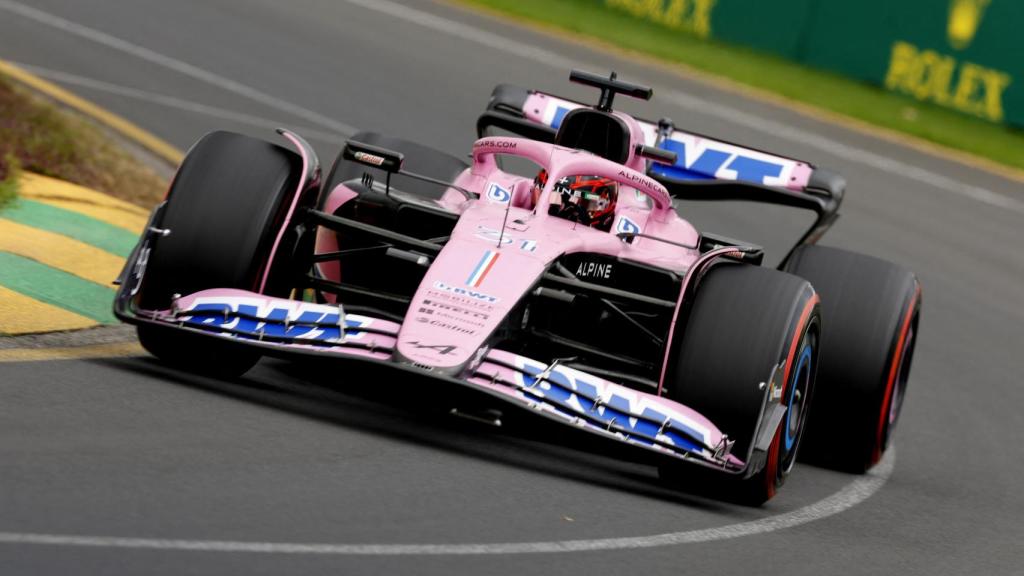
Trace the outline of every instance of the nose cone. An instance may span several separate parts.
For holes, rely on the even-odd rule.
[[[398,337],[397,349],[403,360],[440,369],[456,369],[466,364],[500,324],[545,268],[542,263],[514,248],[499,249],[496,245],[482,242],[452,240],[439,255],[415,294]]]
[[[531,220],[532,211],[512,207],[507,215],[505,206],[484,202],[476,202],[462,214],[447,243],[432,264],[412,299],[398,337],[395,360],[416,364],[447,374],[457,373],[473,359],[524,297],[533,287],[552,261],[567,250],[580,246],[579,234],[567,232],[565,222],[560,220],[551,226]]]

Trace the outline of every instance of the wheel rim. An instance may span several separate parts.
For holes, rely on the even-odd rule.
[[[796,359],[797,364],[788,386],[787,409],[784,426],[780,459],[780,474],[785,475],[789,473],[796,461],[796,454],[806,418],[808,402],[810,396],[813,371],[814,353],[816,341],[815,334],[809,330],[805,336],[803,345]]]

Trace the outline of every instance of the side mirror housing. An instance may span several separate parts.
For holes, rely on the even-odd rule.
[[[404,155],[398,152],[350,140],[347,141],[343,150],[343,159],[356,162],[374,168],[380,169],[390,174],[400,172],[404,159]]]

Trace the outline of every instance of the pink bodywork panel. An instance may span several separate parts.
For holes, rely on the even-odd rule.
[[[461,193],[450,189],[437,205],[461,215],[448,241],[427,272],[410,305],[398,339],[398,352],[410,361],[438,367],[455,367],[466,363],[554,260],[567,253],[597,253],[648,264],[683,273],[699,255],[698,250],[679,246],[697,246],[698,232],[674,212],[669,194],[661,184],[639,172],[588,153],[522,138],[492,137],[478,140],[474,145],[472,166],[457,178],[456,184],[479,194],[481,198],[467,201]],[[606,176],[621,184],[612,234],[548,215],[552,188],[560,177],[581,174]],[[494,158],[498,153],[526,158],[549,171],[547,185],[539,195],[537,209],[515,206],[532,203],[529,192],[533,180],[501,172]],[[328,197],[324,210],[331,212],[356,194],[341,184]],[[335,233],[322,228],[318,233],[317,252],[338,250]],[[638,232],[673,241],[676,245],[644,237],[625,243],[614,232]],[[322,275],[338,282],[344,272],[335,267],[321,266]],[[506,193],[493,194],[492,185],[500,186]]]
[[[294,135],[286,131],[282,131],[282,135],[291,142],[300,153],[302,161],[302,170],[298,182],[299,189],[293,194],[291,203],[286,214],[270,251],[267,261],[266,267],[263,272],[259,287],[260,293],[264,290],[269,276],[271,267],[285,231],[289,229],[291,220],[295,212],[298,202],[302,195],[303,190],[302,187],[306,185],[306,180],[309,173],[311,159],[307,157],[305,149]]]

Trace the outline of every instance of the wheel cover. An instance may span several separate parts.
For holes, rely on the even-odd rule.
[[[769,451],[767,467],[765,471],[769,498],[773,495],[778,487],[782,485],[795,464],[800,441],[806,422],[806,408],[813,390],[814,373],[813,369],[817,359],[816,351],[820,332],[820,320],[818,315],[814,312],[820,301],[816,294],[806,304],[798,325],[800,329],[795,334],[786,359],[786,369],[782,394],[786,398],[787,408],[786,417],[776,432]],[[796,416],[792,415],[796,406]]]
[[[814,364],[814,353],[816,349],[816,334],[808,329],[803,339],[803,344],[797,357],[797,364],[788,386],[786,417],[784,423],[779,472],[784,475],[789,473],[796,461],[796,453],[806,420],[807,404],[810,396]]]

